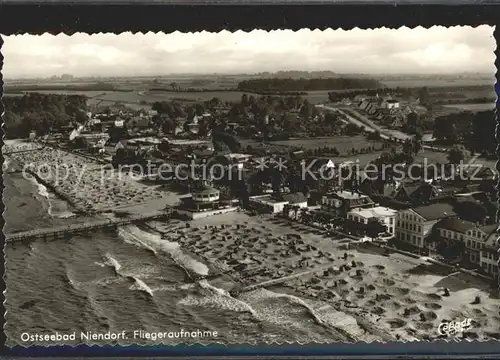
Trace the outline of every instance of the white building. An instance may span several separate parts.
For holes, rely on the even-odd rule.
[[[456,214],[453,210],[452,205],[445,203],[437,203],[399,211],[396,217],[395,238],[412,245],[421,249],[430,247],[432,248],[434,244],[430,244],[426,243],[425,238],[430,235],[434,226],[439,220],[450,217],[456,217]]]
[[[481,251],[485,246],[485,242],[492,232],[496,230],[496,225],[479,226],[473,222],[452,218],[442,220],[435,225],[435,229],[443,240],[449,245],[459,242],[463,242],[465,246],[465,253],[468,257],[468,261],[474,264],[480,264],[480,255]]]
[[[391,109],[398,108],[400,107],[400,103],[396,100],[390,99],[383,101],[382,106],[384,108]]]
[[[254,207],[274,214],[283,212],[286,205],[294,206],[298,206],[300,208],[308,208],[307,199],[302,193],[295,193],[293,194],[285,194],[279,197],[274,196],[269,194],[250,197],[249,201]]]
[[[357,208],[352,210],[348,212],[347,217],[349,219],[359,223],[368,224],[370,219],[376,219],[380,222],[387,227],[387,232],[394,235],[395,231],[395,226],[397,211],[389,208],[380,206],[377,206],[372,208]]]
[[[339,191],[335,192],[329,193],[323,196],[321,200],[321,206],[322,210],[327,211],[338,213],[340,215],[344,216],[351,210],[357,208],[367,208],[372,207],[376,204],[367,196],[353,191]]]
[[[499,254],[498,252],[499,248],[497,242],[498,235],[496,231],[492,231],[484,241],[484,245],[480,252],[479,264],[484,271],[489,275],[495,279],[498,279],[499,274],[498,269]]]

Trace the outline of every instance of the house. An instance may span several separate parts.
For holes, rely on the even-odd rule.
[[[352,104],[352,101],[348,98],[343,98],[341,102],[344,105],[348,105],[348,106]]]
[[[499,276],[499,255],[500,247],[497,241],[498,237],[499,237],[495,229],[487,236],[479,253],[479,264],[482,269],[495,280],[498,280]]]
[[[307,199],[305,195],[301,193],[292,193],[290,194],[286,194],[280,195],[270,194],[254,196],[250,197],[249,202],[252,207],[265,213],[282,213],[286,205],[287,206],[301,208],[307,208]]]
[[[369,197],[358,192],[352,191],[339,191],[335,192],[328,193],[322,197],[321,202],[321,207],[323,211],[331,212],[335,213],[340,216],[346,216],[348,212],[355,208],[369,208],[374,206],[375,204]]]
[[[366,99],[363,99],[359,105],[359,108],[363,110],[366,110],[371,104],[370,100]]]
[[[374,178],[374,175],[365,177],[363,178],[364,173],[362,173],[360,182],[359,186],[359,190],[364,194],[369,196],[372,195],[393,196],[396,190],[396,185],[395,181],[381,177]]]
[[[376,114],[376,113],[379,108],[378,104],[373,102],[371,102],[367,107],[365,110],[369,115],[373,115]]]
[[[496,225],[490,225],[480,226],[477,224],[469,221],[456,218],[449,218],[439,221],[434,228],[436,232],[444,241],[447,246],[451,246],[459,242],[463,243],[465,247],[465,253],[468,262],[479,265],[480,263],[480,253],[485,245],[485,241],[491,233],[491,232],[496,230]]]
[[[451,204],[445,203],[436,203],[429,205],[421,206],[400,211],[396,217],[395,237],[399,240],[411,245],[420,249],[434,247],[435,244],[429,243],[426,239],[431,233],[434,226],[438,221],[445,218],[456,217],[456,215]]]
[[[359,95],[355,95],[354,100],[354,101],[359,103],[360,102],[366,99],[367,95],[365,94],[357,94]]]
[[[369,220],[373,219],[377,219],[381,223],[387,227],[387,232],[394,235],[395,225],[395,220],[397,212],[396,210],[385,207],[380,206],[376,206],[371,208],[357,208],[350,210],[347,214],[347,218],[353,221],[358,222],[364,224],[368,224]]]
[[[90,119],[89,119],[87,123],[89,127],[91,127],[98,124],[101,124],[101,119],[96,118],[92,118]]]
[[[126,122],[128,128],[136,129],[140,130],[149,128],[150,126],[150,121],[149,117],[135,116],[131,118]]]
[[[400,106],[400,105],[399,101],[392,99],[386,99],[388,100],[384,100],[381,105],[384,108],[391,109],[395,108],[399,108]]]
[[[433,185],[423,182],[413,182],[411,183],[402,184],[396,191],[394,195],[394,199],[398,201],[404,202],[408,202],[414,205],[420,205],[428,203],[439,195],[438,191]]]

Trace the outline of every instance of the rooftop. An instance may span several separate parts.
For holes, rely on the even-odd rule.
[[[368,198],[368,196],[356,192],[350,191],[338,191],[340,192],[331,193],[324,195],[328,198],[329,198],[337,196],[341,198],[350,200],[353,199],[363,199]]]
[[[385,207],[379,206],[376,207],[363,209],[357,208],[350,211],[350,213],[366,218],[371,218],[376,217],[374,218],[389,216],[395,216],[397,212],[396,210]]]
[[[193,193],[196,194],[210,194],[219,193],[219,190],[210,186],[206,185],[205,185],[194,190]]]
[[[272,194],[255,196],[251,197],[251,199],[262,202],[271,204],[284,203],[295,204],[307,201],[307,198],[301,193],[292,193],[288,194],[283,194],[279,197]]]
[[[437,203],[429,205],[422,206],[411,209],[425,219],[429,221],[441,219],[446,217],[450,217],[457,216],[453,209],[453,205],[446,203]]]
[[[449,230],[465,234],[468,230],[472,229],[477,225],[474,223],[469,221],[457,219],[455,218],[447,218],[442,220],[441,220],[436,224],[436,228]]]
[[[306,202],[307,200],[306,196],[302,193],[298,192],[299,193],[294,193],[286,194],[282,196],[283,200],[287,201],[291,204],[294,204]]]

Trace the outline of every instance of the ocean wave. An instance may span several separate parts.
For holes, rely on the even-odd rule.
[[[62,200],[55,198],[55,195],[50,192],[46,186],[39,182],[33,176],[29,177],[29,178],[33,185],[37,187],[39,195],[43,197],[47,200],[48,208],[47,212],[49,216],[54,217],[65,219],[72,217],[77,215],[67,209],[67,203]]]
[[[247,303],[239,299],[233,297],[226,291],[212,285],[205,279],[197,282],[194,288],[198,290],[196,294],[190,294],[178,302],[179,305],[192,306],[208,306],[221,309],[224,309],[236,312],[243,312],[250,313],[254,318],[258,318],[257,312]]]
[[[253,292],[248,293],[248,300],[276,299],[284,300],[287,303],[291,305],[297,305],[305,309],[307,313],[317,324],[322,325],[326,325],[325,323],[313,308],[304,301],[304,300],[297,296],[289,294],[283,293],[278,293],[265,289],[260,289]]]
[[[106,252],[105,257],[107,260],[105,264],[112,266],[114,270],[116,275],[118,276],[127,278],[133,281],[135,283],[129,288],[132,290],[138,290],[143,291],[147,293],[151,296],[153,296],[153,290],[143,281],[136,275],[122,272],[122,266],[113,256]]]
[[[139,238],[135,236],[129,231],[124,227],[120,227],[119,229],[118,227],[118,234],[121,239],[125,242],[136,246],[141,247],[151,252],[155,255],[157,255],[157,251],[144,242]]]
[[[138,278],[134,276],[129,276],[129,278],[133,279],[135,282],[135,286],[133,285],[130,289],[134,290],[137,289],[145,292],[151,296],[152,298],[153,296],[153,291],[148,285]]]
[[[122,265],[114,258],[108,253],[107,254],[106,252],[105,257],[107,260],[106,264],[113,267],[115,271],[116,275],[120,276],[123,274],[120,274],[120,270],[122,267]]]
[[[184,253],[182,251],[179,244],[175,242],[170,242],[162,238],[158,235],[147,232],[140,229],[134,225],[127,225],[119,229],[118,234],[125,241],[143,247],[152,251],[157,255],[161,252],[169,254],[172,259],[175,263],[183,268],[191,275],[192,273],[204,276],[208,275],[209,270],[206,265],[193,259]]]

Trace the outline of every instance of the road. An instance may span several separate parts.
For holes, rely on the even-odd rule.
[[[380,133],[380,137],[387,140],[392,139],[396,139],[402,141],[413,138],[412,136],[402,132],[396,130],[392,130],[381,127],[365,116],[361,114],[357,111],[344,105],[339,107],[340,106],[334,106],[321,104],[319,105],[315,105],[319,108],[329,111],[335,111],[339,112],[345,116],[350,122],[360,127],[364,127],[366,131],[373,132],[377,131]]]

